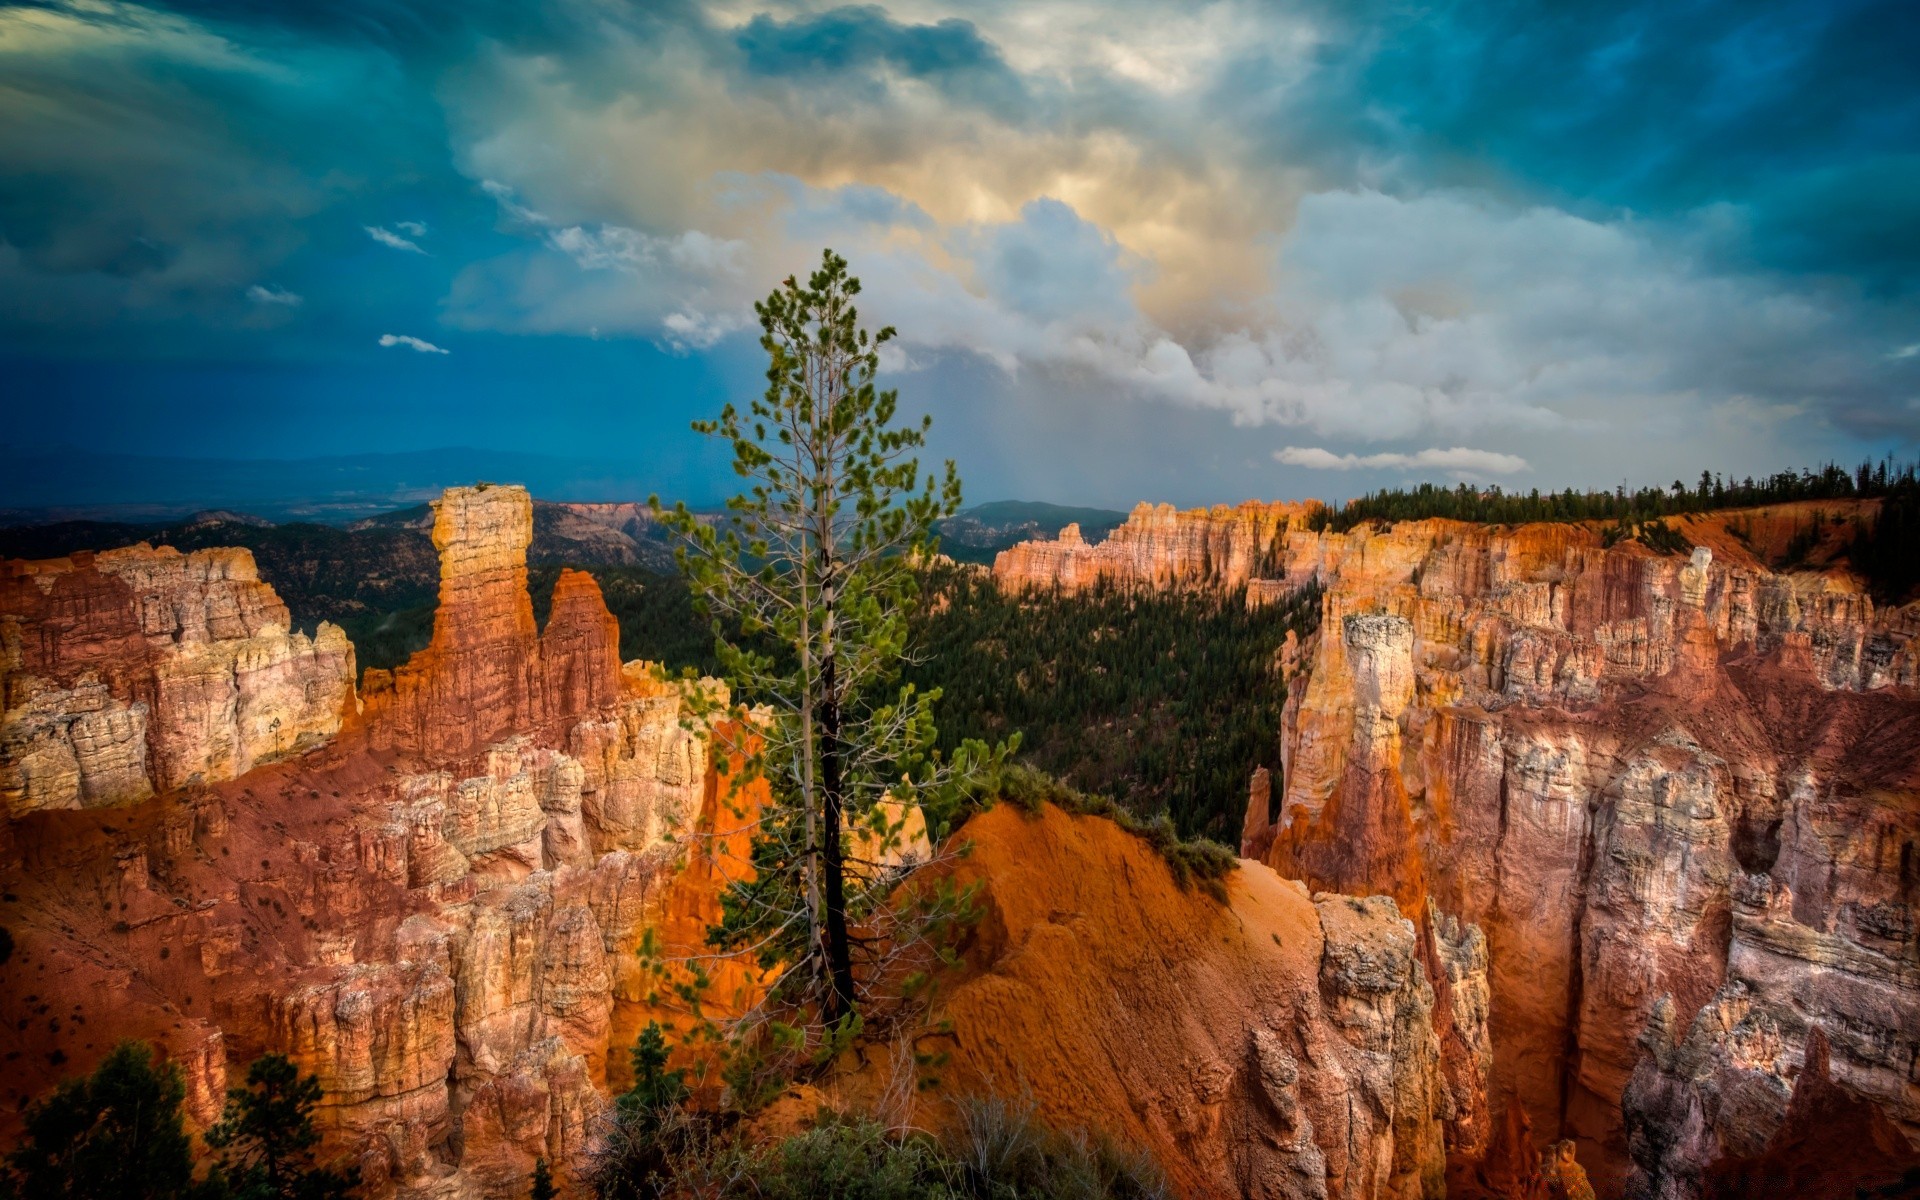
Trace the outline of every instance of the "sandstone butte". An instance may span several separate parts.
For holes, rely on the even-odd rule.
[[[1694,552],[1666,557],[1630,541],[1605,548],[1597,523],[1490,526],[1431,520],[1313,533],[1302,506],[1252,504],[1184,513],[1142,505],[1106,543],[1087,545],[1075,531],[1003,552],[994,570],[1003,587],[1078,589],[1102,578],[1130,586],[1245,587],[1250,606],[1312,586],[1324,589],[1318,634],[1280,656],[1292,677],[1282,718],[1281,779],[1254,778],[1241,853],[1317,890],[1387,894],[1422,921],[1425,946],[1484,932],[1491,1072],[1483,1107],[1456,1118],[1456,1191],[1519,1195],[1556,1186],[1513,1141],[1556,1143],[1548,1159],[1583,1167],[1598,1195],[1686,1200],[1711,1194],[1849,1195],[1920,1164],[1920,924],[1920,605],[1879,608],[1842,569],[1775,574],[1761,560],[1817,512],[1835,540],[1870,503],[1793,505],[1676,520]],[[1446,1064],[1477,1053],[1469,1021],[1440,1037]],[[1429,957],[1428,981],[1443,994],[1459,967]],[[1782,1178],[1811,1189],[1765,1193]]]

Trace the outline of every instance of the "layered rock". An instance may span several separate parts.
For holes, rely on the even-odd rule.
[[[332,737],[353,707],[353,649],[340,628],[323,622],[313,636],[292,632],[287,608],[258,576],[250,552],[236,548],[181,552],[144,545],[41,562],[7,562],[0,570],[0,798],[11,816],[39,809],[94,807],[137,801],[159,790],[232,779],[257,765],[312,748]]]
[[[1001,586],[1010,589],[1044,588],[1075,592],[1103,582],[1129,586],[1238,586],[1268,573],[1283,539],[1292,531],[1303,531],[1316,504],[1249,503],[1180,512],[1171,505],[1138,504],[1124,523],[1098,544],[1083,541],[1078,524],[1066,526],[1055,541],[1026,541],[998,554],[993,571]]]
[[[1422,970],[1418,932],[1389,899],[1318,895],[1251,862],[1227,878],[1227,904],[1181,886],[1150,846],[1109,821],[1045,808],[1035,817],[1005,804],[971,821],[962,831],[973,849],[951,869],[956,883],[979,883],[985,912],[963,952],[963,972],[945,985],[934,1020],[951,1019],[951,1033],[922,1036],[919,1051],[947,1053],[940,1089],[921,1092],[916,1120],[935,1129],[952,1118],[948,1096],[989,1093],[1032,1098],[1044,1119],[1058,1127],[1091,1129],[1150,1152],[1165,1166],[1179,1195],[1195,1197],[1438,1197],[1445,1193],[1444,1129],[1457,1112],[1434,1023],[1439,1000]],[[840,1086],[852,1098],[913,1093],[908,1048],[876,1049]],[[1484,1041],[1484,1027],[1463,1034]]]
[[[1324,586],[1322,624],[1284,710],[1282,800],[1251,805],[1243,850],[1318,888],[1386,892],[1416,913],[1428,903],[1487,930],[1495,1111],[1515,1095],[1540,1137],[1572,1137],[1601,1194],[1692,1196],[1717,1155],[1757,1153],[1780,1122],[1812,1027],[1832,1031],[1835,1085],[1873,1101],[1912,1138],[1920,1136],[1920,1092],[1911,1081],[1920,1037],[1920,981],[1912,893],[1920,820],[1920,606],[1881,611],[1844,572],[1773,574],[1726,532],[1742,513],[1683,521],[1691,556],[1660,556],[1633,542],[1604,547],[1599,531],[1575,525],[1491,527],[1428,520],[1340,535],[1289,532],[1273,572],[1291,588]],[[1694,1099],[1647,1100],[1649,1114],[1713,1110],[1718,1078],[1739,1078],[1739,1137],[1679,1138],[1691,1150],[1629,1155],[1630,1081],[1655,1055],[1640,1044],[1649,1023],[1707,1043],[1689,1059],[1739,1065],[1662,1077]],[[1763,1049],[1772,1082],[1747,1078]]]
[[[763,793],[722,794],[707,743],[683,727],[683,694],[644,665],[618,662],[618,630],[589,575],[562,573],[545,631],[536,629],[525,582],[531,503],[518,487],[453,489],[435,508],[443,597],[430,647],[355,703],[351,649],[330,625],[310,639],[288,633],[284,607],[254,578],[246,552],[127,551],[68,562],[10,565],[4,596],[9,745],[33,749],[5,760],[21,784],[0,833],[1,918],[15,944],[0,970],[0,1051],[7,1063],[0,1127],[17,1121],[20,1105],[129,1036],[152,1040],[186,1068],[189,1114],[202,1128],[216,1117],[228,1081],[260,1052],[281,1052],[321,1079],[327,1145],[358,1162],[374,1196],[463,1198],[523,1195],[534,1158],[547,1157],[563,1182],[579,1165],[640,1028],[663,1012],[635,952],[644,940],[668,954],[701,952],[723,887],[746,873],[748,820]],[[745,965],[717,969],[715,1010],[746,1000],[755,980]],[[70,750],[66,776],[42,768],[51,754],[18,729]],[[719,729],[714,744],[726,748],[741,731]],[[39,811],[111,804],[100,812]]]

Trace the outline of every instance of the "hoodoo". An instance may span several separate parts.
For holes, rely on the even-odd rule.
[[[680,692],[617,658],[617,629],[590,576],[562,574],[545,631],[536,630],[525,577],[531,501],[520,487],[451,489],[435,507],[442,585],[433,643],[389,679],[374,671],[356,699],[351,648],[331,625],[311,638],[289,632],[287,614],[243,551],[134,550],[8,567],[0,600],[7,705],[0,759],[10,819],[0,830],[11,953],[3,968],[1,1137],[12,1140],[23,1103],[129,1036],[151,1041],[187,1070],[189,1115],[203,1129],[216,1117],[228,1083],[257,1054],[279,1051],[321,1080],[327,1144],[357,1161],[371,1195],[461,1197],[522,1195],[535,1158],[547,1158],[563,1182],[578,1168],[608,1090],[626,1078],[628,1048],[653,1011],[634,951],[649,929],[669,951],[700,947],[725,880],[744,872],[744,836],[721,804],[705,744],[681,726]],[[749,983],[742,971],[721,971],[718,996]]]

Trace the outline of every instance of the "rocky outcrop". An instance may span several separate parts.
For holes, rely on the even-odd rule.
[[[940,1089],[922,1092],[918,1120],[934,1128],[951,1118],[946,1097],[982,1093],[1030,1097],[1057,1127],[1093,1129],[1151,1153],[1167,1168],[1178,1195],[1196,1197],[1440,1197],[1445,1191],[1444,1127],[1457,1111],[1434,1024],[1439,1000],[1421,968],[1420,933],[1389,899],[1317,895],[1250,862],[1227,879],[1227,905],[1180,886],[1149,844],[1104,819],[1043,808],[1036,817],[1004,804],[967,823],[962,832],[972,851],[950,868],[957,884],[979,883],[984,914],[933,1018],[951,1020],[951,1032],[924,1035],[917,1049],[948,1054]],[[913,1069],[907,1050],[877,1048],[839,1085],[854,1099],[879,1094]]]
[[[327,1145],[358,1162],[374,1196],[465,1198],[522,1196],[535,1157],[547,1157],[563,1181],[579,1166],[611,1090],[626,1085],[628,1046],[660,1009],[636,951],[644,940],[668,955],[701,951],[723,887],[748,873],[746,838],[761,791],[730,795],[709,765],[744,732],[721,728],[711,745],[683,726],[683,693],[642,663],[620,664],[617,628],[589,575],[562,572],[545,630],[536,629],[525,579],[532,506],[521,488],[453,489],[435,508],[442,592],[432,645],[390,677],[370,671],[367,695],[355,701],[351,649],[330,625],[311,639],[288,632],[285,609],[254,576],[246,552],[138,550],[8,567],[3,599],[9,821],[0,825],[1,916],[14,950],[0,965],[0,1140],[10,1140],[22,1103],[130,1036],[152,1040],[186,1068],[189,1113],[202,1128],[217,1116],[227,1082],[260,1052],[283,1052],[321,1079]],[[745,1002],[755,981],[744,964],[717,966],[713,1010]]]
[[[1153,587],[1206,586],[1236,587],[1269,573],[1276,553],[1290,531],[1305,531],[1307,518],[1319,505],[1253,502],[1180,512],[1171,505],[1140,504],[1103,542],[1084,542],[1078,524],[1066,526],[1055,541],[1026,541],[998,554],[993,573],[1002,587],[1010,590],[1053,588],[1073,593],[1103,583]]]
[[[1775,574],[1744,549],[1737,513],[1681,522],[1692,554],[1666,557],[1575,524],[1499,528],[1430,520],[1338,535],[1288,532],[1272,573],[1289,587],[1324,586],[1322,621],[1284,710],[1281,800],[1249,813],[1243,850],[1316,888],[1393,894],[1404,911],[1447,913],[1486,930],[1495,1112],[1516,1096],[1538,1137],[1571,1138],[1599,1193],[1694,1197],[1711,1162],[1758,1152],[1782,1121],[1811,1028],[1830,1030],[1834,1084],[1879,1106],[1911,1139],[1920,1138],[1920,1093],[1911,1082],[1920,1040],[1920,952],[1912,904],[1920,830],[1920,607],[1882,611],[1842,572]],[[1709,1137],[1678,1132],[1690,1112],[1724,1114]],[[1689,1053],[1643,1047],[1650,1026]],[[1648,1070],[1664,1083],[1629,1087]]]
[[[0,569],[0,800],[14,817],[33,810],[108,806],[140,800],[158,790],[231,779],[263,763],[308,750],[332,737],[353,707],[353,650],[340,628],[323,622],[313,636],[292,632],[287,609],[259,578],[249,551],[221,549],[186,553],[144,545],[41,562],[7,562]]]

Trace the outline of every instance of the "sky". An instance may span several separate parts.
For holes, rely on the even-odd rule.
[[[463,446],[612,461],[699,503],[725,493],[724,459],[687,424],[759,389],[763,367],[751,303],[832,246],[863,280],[862,317],[901,333],[884,366],[905,410],[934,416],[933,453],[958,460],[970,501],[1017,498],[1109,505],[1345,495],[1426,479],[1547,488],[1653,483],[1916,452],[1920,422],[1920,15],[1908,1],[1302,2],[1186,4],[1044,0],[874,4],[484,0],[62,2],[0,5],[0,448],[12,455],[65,447],[194,458],[291,458]]]

